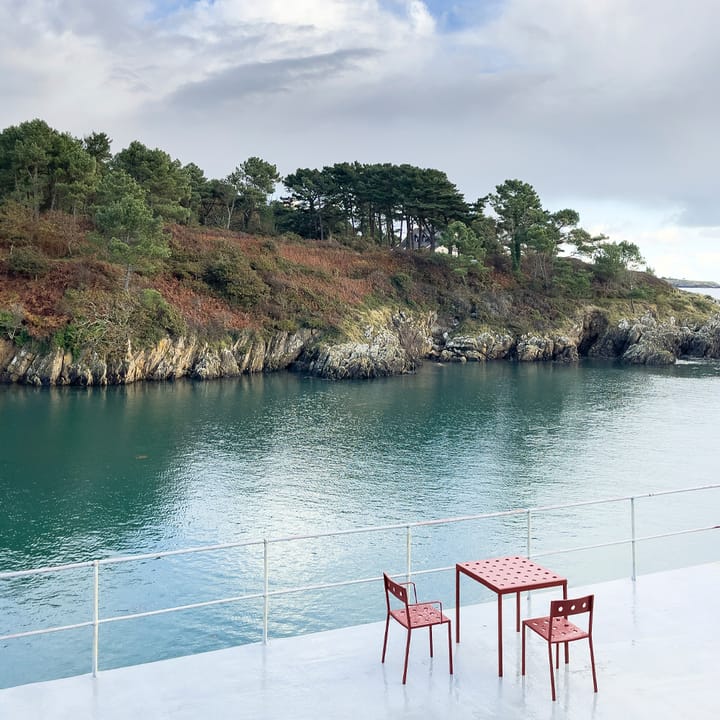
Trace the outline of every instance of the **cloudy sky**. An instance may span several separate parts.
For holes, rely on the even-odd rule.
[[[720,208],[717,177],[720,164],[720,42],[720,2],[711,0],[187,0],[2,0],[0,7],[0,129],[37,117],[78,137],[100,130],[111,136],[115,153],[135,139],[202,167],[208,177],[223,177],[253,154],[275,163],[281,173],[345,161],[409,163],[444,170],[470,201],[482,196],[509,177],[534,184],[548,210],[574,207],[586,229],[636,243],[657,275],[720,281]]]

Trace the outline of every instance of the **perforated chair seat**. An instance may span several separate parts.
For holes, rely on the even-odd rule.
[[[570,642],[584,639],[588,639],[594,692],[597,692],[597,683],[592,636],[594,601],[594,594],[577,598],[551,601],[549,616],[527,619],[522,622],[522,651],[521,674],[525,676],[526,664],[526,629],[530,629],[542,637],[547,643],[547,647],[550,675],[552,701],[556,700],[555,678],[553,669],[552,652],[552,645],[556,647],[555,667],[559,667],[559,648],[561,643],[565,645],[565,662],[569,663],[569,654],[568,647]],[[567,616],[577,616],[582,615],[587,616],[587,630],[569,621]]]
[[[547,641],[552,637],[553,643],[569,642],[586,638],[588,637],[588,632],[569,621],[563,617],[556,617],[552,619],[552,632],[550,632],[551,626],[550,617],[528,619],[524,623]]]
[[[413,605],[409,605],[407,611],[404,609],[395,609],[390,611],[391,616],[406,628],[413,628],[426,627],[442,623],[446,621],[445,617],[436,605],[429,603],[420,603]]]
[[[411,633],[413,629],[427,627],[429,631],[430,657],[433,657],[433,627],[437,625],[448,624],[448,634],[449,672],[453,674],[452,640],[451,621],[443,612],[441,600],[418,603],[415,584],[413,582],[397,583],[384,572],[383,576],[386,599],[387,611],[382,656],[382,662],[385,663],[389,627],[391,617],[407,629],[407,634],[402,682],[406,683]],[[409,601],[409,589],[413,591],[414,603]],[[392,607],[390,598],[396,606]]]

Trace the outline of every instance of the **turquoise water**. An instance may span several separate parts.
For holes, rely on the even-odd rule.
[[[366,382],[333,383],[286,373],[204,383],[182,382],[95,389],[0,386],[0,571],[220,543],[313,533],[613,497],[717,482],[717,429],[720,424],[720,365],[685,363],[657,370],[588,363],[567,366],[498,364],[425,365],[417,375]],[[254,547],[102,568],[100,610],[103,617],[262,591],[262,547]],[[262,600],[251,601],[114,624],[101,628],[100,669],[260,640]],[[405,531],[270,545],[271,589],[399,572],[405,567]],[[64,575],[0,581],[0,635],[41,627],[87,621],[92,618],[92,573],[84,568]],[[413,531],[413,566],[418,569],[453,565],[456,561],[525,551],[525,519],[512,517]],[[382,618],[380,589],[369,584],[342,591],[283,596],[271,600],[271,638]],[[90,671],[91,630],[80,629],[37,638],[0,641],[0,686]],[[624,506],[558,512],[533,520],[533,552],[629,537],[628,506]],[[718,495],[677,496],[639,503],[638,534],[718,522]],[[627,549],[554,556],[545,562],[578,583],[630,574]],[[688,540],[685,557],[663,544],[640,554],[641,571],[653,570],[661,561],[685,562],[698,548]],[[426,591],[452,605],[451,572],[421,579]]]

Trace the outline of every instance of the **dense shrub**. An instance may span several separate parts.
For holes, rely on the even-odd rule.
[[[209,261],[203,272],[203,279],[206,284],[231,303],[244,308],[253,308],[269,295],[269,289],[254,270],[250,266],[246,258],[232,249],[228,248]]]
[[[32,246],[21,246],[15,248],[9,257],[7,261],[8,270],[11,275],[36,279],[47,273],[50,267],[50,263],[45,256]]]
[[[0,309],[0,337],[6,337],[10,340],[22,344],[27,338],[27,334],[23,327],[24,315],[24,309],[20,306],[16,304],[7,309]]]
[[[157,290],[145,289],[139,295],[137,305],[131,314],[130,323],[134,338],[139,345],[144,347],[154,345],[167,335],[178,338],[187,332],[187,327],[184,321],[175,308],[170,305]]]

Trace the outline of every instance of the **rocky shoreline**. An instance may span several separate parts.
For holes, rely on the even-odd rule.
[[[701,326],[691,327],[677,323],[673,317],[659,322],[651,313],[613,323],[601,308],[585,308],[578,323],[553,333],[515,335],[508,330],[487,330],[474,334],[454,334],[452,329],[439,326],[433,313],[412,316],[403,312],[384,312],[354,323],[351,340],[336,342],[324,340],[320,331],[279,332],[269,338],[250,330],[228,345],[212,345],[192,337],[166,338],[151,349],[134,350],[129,343],[124,353],[105,357],[90,349],[74,357],[62,348],[44,352],[16,346],[8,340],[0,340],[0,382],[42,386],[65,385],[86,386],[126,384],[141,381],[171,380],[183,377],[206,380],[287,369],[327,379],[362,379],[412,373],[423,360],[443,362],[481,362],[499,360],[522,362],[576,362],[585,357],[613,359],[628,364],[669,365],[684,357],[720,359],[720,313]]]

